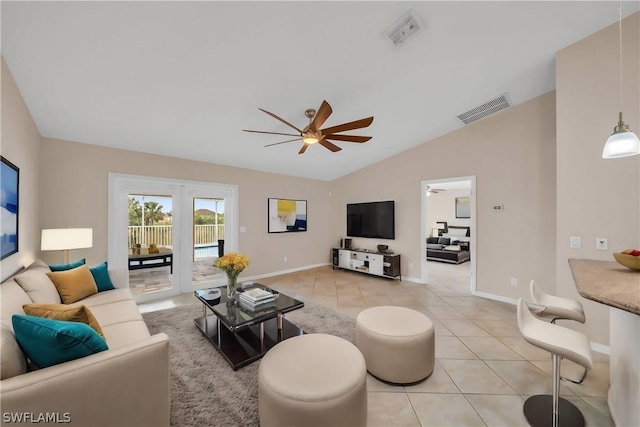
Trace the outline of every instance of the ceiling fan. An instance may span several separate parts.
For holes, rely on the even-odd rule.
[[[373,137],[367,136],[347,135],[339,134],[343,132],[368,127],[373,121],[373,117],[370,117],[334,126],[321,129],[321,127],[332,113],[332,107],[324,100],[317,111],[313,109],[307,109],[304,114],[309,120],[309,124],[302,129],[300,129],[285,120],[274,114],[261,108],[258,109],[297,131],[297,134],[243,129],[243,131],[248,132],[292,136],[297,138],[265,145],[267,147],[302,140],[303,144],[298,154],[303,154],[310,145],[317,143],[331,151],[336,152],[342,149],[328,140],[358,143],[365,143]]]
[[[431,186],[427,185],[427,195],[434,194],[436,194],[440,192],[447,191],[444,189],[432,188]]]

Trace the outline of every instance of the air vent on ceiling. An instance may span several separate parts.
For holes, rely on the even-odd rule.
[[[410,10],[391,26],[385,33],[386,37],[390,39],[394,46],[398,47],[402,45],[416,34],[421,28],[421,27],[413,11]]]
[[[509,99],[506,93],[505,93],[493,99],[458,116],[457,117],[466,125],[486,117],[504,109],[511,107]]]

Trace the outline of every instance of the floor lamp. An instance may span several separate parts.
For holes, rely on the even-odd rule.
[[[69,251],[73,249],[92,248],[92,228],[65,228],[63,229],[43,229],[41,239],[41,251],[61,250],[64,251],[64,263],[69,264]]]

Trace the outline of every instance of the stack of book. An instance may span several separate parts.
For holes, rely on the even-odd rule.
[[[263,289],[255,288],[239,293],[239,301],[242,306],[250,310],[254,311],[269,307],[273,305],[275,301],[275,295],[272,293]]]

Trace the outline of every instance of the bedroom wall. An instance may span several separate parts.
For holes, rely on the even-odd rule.
[[[239,225],[246,227],[246,232],[239,234],[239,250],[251,258],[251,264],[242,276],[246,277],[305,267],[311,265],[330,262],[330,247],[334,244],[328,232],[331,214],[328,192],[329,183],[181,159],[67,141],[43,138],[41,161],[42,176],[40,192],[42,211],[48,213],[42,217],[42,227],[86,226],[94,229],[94,248],[74,251],[75,257],[86,256],[88,263],[97,263],[107,259],[108,172],[239,185]],[[272,234],[267,233],[267,201],[269,197],[300,199],[308,201],[308,232]],[[41,257],[46,261],[60,261],[60,254],[43,252]],[[289,259],[284,262],[284,255]]]
[[[1,63],[1,143],[0,150],[1,154],[20,169],[19,179],[18,252],[2,260],[0,266],[0,273],[2,281],[22,267],[29,264],[38,257],[40,246],[40,235],[39,220],[40,206],[38,194],[38,186],[40,178],[40,171],[39,167],[41,136],[30,114],[5,62],[3,57]]]
[[[345,232],[346,203],[392,199],[396,201],[396,239],[385,241],[374,239],[355,239],[356,247],[373,248],[379,243],[388,244],[392,250],[402,255],[402,276],[419,282],[421,261],[421,181],[476,175],[477,230],[474,234],[477,239],[477,291],[509,298],[528,297],[528,281],[534,277],[548,289],[555,285],[555,92],[551,92],[521,104],[343,177],[332,183],[332,203],[334,212],[333,239],[337,241]],[[491,205],[496,203],[504,204],[504,212],[496,213],[491,210]],[[519,279],[519,287],[510,287],[510,277]]]
[[[585,331],[593,342],[609,345],[609,312],[608,307],[580,297],[577,293],[568,263],[568,258],[582,258],[613,261],[612,253],[629,248],[640,248],[640,156],[616,159],[601,159],[602,150],[618,119],[619,105],[619,31],[616,23],[560,51],[556,56],[557,110],[557,178],[558,182],[557,205],[557,242],[556,279],[558,295],[578,299],[584,304],[587,320],[584,327],[571,322],[567,326]],[[640,136],[640,12],[623,20],[623,91],[622,106],[625,122]],[[595,250],[596,237],[608,237],[609,251]],[[569,236],[582,236],[582,249],[569,249]],[[613,14],[618,5],[612,5]]]
[[[427,226],[429,227],[427,231],[430,234],[432,228],[437,221],[446,221],[448,225],[463,226],[471,227],[471,219],[456,218],[455,211],[455,201],[456,197],[469,197],[471,193],[469,188],[464,190],[446,190],[446,191],[430,195],[427,199]],[[433,187],[437,188],[438,184],[434,184]]]

